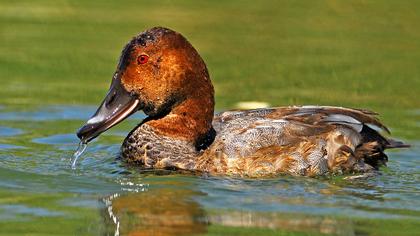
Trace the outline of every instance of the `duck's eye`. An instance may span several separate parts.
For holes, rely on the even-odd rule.
[[[147,55],[141,54],[143,55],[138,56],[137,61],[138,64],[143,64],[147,63],[147,62],[149,58]]]

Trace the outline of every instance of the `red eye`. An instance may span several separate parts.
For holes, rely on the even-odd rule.
[[[137,60],[138,64],[144,64],[148,61],[149,57],[148,56],[143,54],[143,55],[138,56]]]

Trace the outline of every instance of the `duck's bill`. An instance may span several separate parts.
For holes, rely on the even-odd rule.
[[[78,130],[77,135],[82,142],[87,143],[89,142],[107,130],[120,122],[138,110],[139,106],[139,100],[124,89],[119,80],[120,79],[115,79],[112,84],[104,100],[98,109],[95,113],[87,122],[87,123]]]

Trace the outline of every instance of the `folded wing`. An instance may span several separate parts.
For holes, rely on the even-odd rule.
[[[358,172],[365,172],[373,170],[386,163],[388,157],[383,153],[386,148],[408,147],[403,143],[385,138],[377,130],[381,129],[388,133],[390,132],[379,120],[376,113],[366,110],[324,106],[295,106],[264,109],[259,109],[243,111],[229,111],[218,114],[214,117],[213,125],[217,132],[215,143],[199,163],[206,170],[212,172],[227,172],[244,176],[258,176],[275,175],[281,173],[289,173],[299,175],[321,175],[329,173]]]

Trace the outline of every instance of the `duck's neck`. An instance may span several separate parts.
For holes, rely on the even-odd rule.
[[[213,88],[210,83],[210,87],[206,90],[202,88],[197,88],[189,94],[188,98],[178,104],[165,116],[159,119],[151,120],[145,123],[151,127],[157,135],[165,136],[177,140],[183,140],[193,144],[198,150],[203,144],[203,142],[209,142],[209,139],[214,138],[215,133],[212,127],[212,122],[214,114],[214,101]]]

